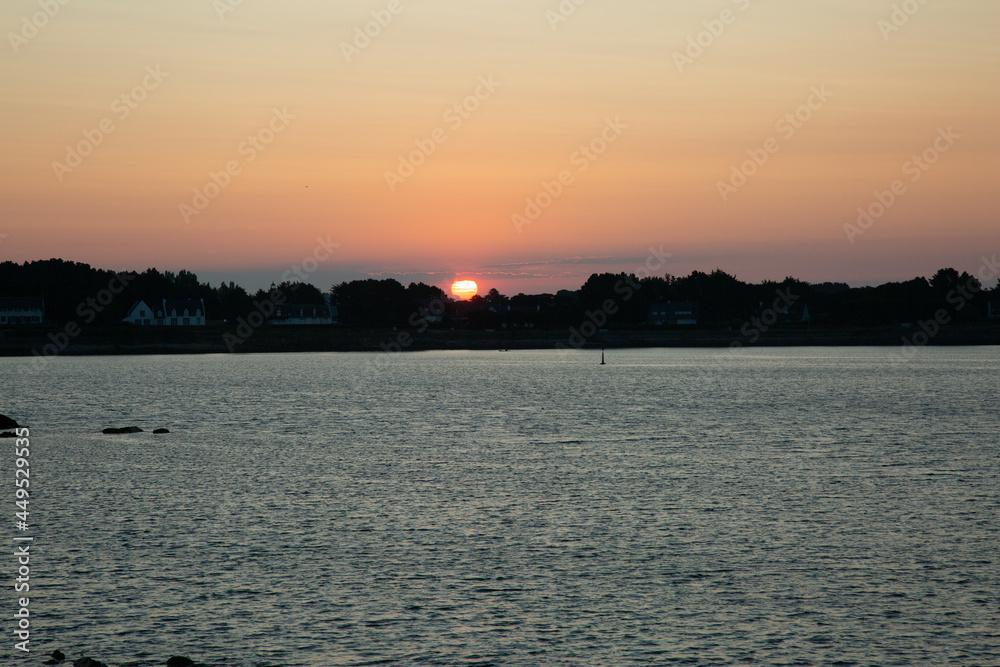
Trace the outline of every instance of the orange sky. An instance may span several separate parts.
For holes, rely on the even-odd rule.
[[[458,277],[509,293],[576,288],[593,270],[634,271],[655,247],[673,254],[663,272],[682,274],[719,267],[747,281],[794,275],[806,280],[885,281],[930,274],[943,265],[973,271],[983,255],[1000,254],[998,178],[1000,99],[1000,3],[990,0],[894,3],[919,8],[909,17],[882,0],[723,0],[688,2],[586,0],[571,16],[559,15],[559,0],[402,0],[356,1],[174,0],[169,3],[74,0],[45,15],[38,1],[7,0],[0,9],[3,141],[0,163],[0,259],[23,260],[62,257],[108,268],[195,270],[204,280],[235,280],[255,289],[313,254],[320,238],[340,245],[309,277],[318,286],[367,274],[448,285]],[[861,234],[844,229],[898,179],[906,190]],[[746,183],[722,195],[719,184],[755,154]],[[527,225],[528,198],[548,203],[545,182],[558,196]],[[909,161],[926,150],[937,160],[925,170]],[[420,165],[400,172],[400,155]],[[354,41],[366,27],[376,37]],[[953,141],[935,142],[950,127]]]

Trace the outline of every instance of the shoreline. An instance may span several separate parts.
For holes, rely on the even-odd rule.
[[[379,330],[321,326],[270,327],[257,330],[244,340],[235,338],[232,327],[222,324],[182,328],[144,328],[114,327],[85,329],[72,338],[65,335],[62,328],[38,326],[0,330],[0,357],[137,355],[314,352],[353,352],[457,350],[648,348],[727,348],[738,344],[742,347],[820,347],[901,346],[907,343],[919,346],[983,346],[1000,345],[1000,323],[943,326],[934,336],[929,336],[918,327],[837,327],[785,326],[760,333],[756,340],[730,329],[664,329],[602,330],[587,338],[572,338],[569,330],[524,329],[492,331],[454,330]]]

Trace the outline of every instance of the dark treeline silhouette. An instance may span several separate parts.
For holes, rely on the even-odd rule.
[[[737,328],[761,314],[782,298],[798,307],[794,318],[786,313],[782,323],[815,326],[888,326],[925,320],[944,310],[950,323],[986,321],[991,305],[994,316],[1000,314],[1000,285],[987,292],[973,275],[950,268],[938,270],[930,279],[920,278],[871,287],[851,288],[845,283],[810,284],[790,277],[780,282],[745,283],[718,269],[710,273],[695,271],[683,278],[669,275],[641,279],[625,274],[594,274],[576,291],[564,290],[551,294],[505,296],[493,289],[466,302],[456,302],[437,287],[415,282],[406,287],[394,279],[364,279],[335,284],[327,294],[307,283],[283,283],[253,294],[232,282],[213,287],[189,271],[161,272],[153,267],[141,273],[101,270],[79,263],[55,259],[23,263],[0,262],[0,297],[44,296],[47,321],[66,322],[87,316],[86,323],[118,324],[137,300],[203,299],[210,319],[232,321],[254,310],[256,304],[277,296],[286,303],[322,303],[328,298],[338,309],[341,324],[352,328],[435,327],[474,329],[574,327],[589,319],[610,328],[637,328],[653,326],[650,313],[667,304],[695,303],[698,327]]]
[[[381,280],[367,279],[341,283],[331,288],[333,302],[337,305],[341,322],[347,325],[383,328],[409,326],[413,313],[419,313],[417,319],[424,319],[423,311],[429,313],[441,310],[448,298],[441,288],[413,282],[406,288],[396,280],[388,279]],[[435,301],[443,305],[435,308]]]
[[[214,288],[207,283],[201,283],[193,272],[182,270],[177,273],[150,268],[141,273],[100,270],[85,264],[56,259],[19,263],[0,262],[0,297],[44,297],[46,320],[61,322],[83,319],[86,323],[111,324],[120,322],[134,303],[141,299],[151,304],[161,299],[203,299],[210,319],[232,320],[253,310],[255,301],[269,298],[264,289],[252,294],[233,282]],[[278,287],[290,303],[324,303],[323,293],[312,284],[285,282]]]

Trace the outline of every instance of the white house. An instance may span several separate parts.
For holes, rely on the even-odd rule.
[[[164,299],[153,308],[141,300],[136,302],[122,321],[142,326],[206,326],[206,311],[203,299],[172,300]]]
[[[123,322],[140,325],[152,325],[153,311],[144,301],[141,300],[135,303],[123,320]]]
[[[2,297],[0,301],[0,325],[35,324],[42,324],[44,317],[44,299],[40,297]]]
[[[327,325],[334,324],[337,319],[337,307],[323,304],[282,304],[275,306],[275,311],[268,319],[268,324],[279,325],[306,325],[310,324]]]

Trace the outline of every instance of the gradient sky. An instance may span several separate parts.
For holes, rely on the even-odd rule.
[[[864,283],[928,276],[944,265],[975,272],[983,255],[1000,254],[1000,84],[1000,4],[994,0],[894,0],[920,9],[890,34],[894,1],[878,0],[588,0],[557,24],[560,0],[399,0],[400,12],[349,62],[342,49],[390,0],[172,0],[168,2],[69,0],[36,31],[24,24],[41,10],[38,0],[6,0],[0,9],[3,145],[0,154],[0,258],[18,261],[60,257],[107,268],[193,270],[213,283],[233,279],[252,289],[267,284],[314,252],[320,237],[340,246],[308,279],[325,290],[333,281],[375,275],[440,284],[467,277],[508,294],[576,288],[594,271],[635,271],[655,247],[673,255],[659,274],[721,268],[744,280],[796,278]],[[898,178],[907,191],[852,244],[845,228]],[[565,169],[573,180],[536,221],[518,230],[511,219]],[[772,137],[779,150],[724,202],[717,185]],[[389,188],[385,175],[438,129],[446,139],[406,181]],[[241,170],[206,208],[186,221],[180,209],[232,160]],[[908,160],[933,146],[943,127],[960,136],[915,183],[905,171]],[[822,86],[833,95],[790,135],[776,124]],[[69,173],[53,167],[103,122],[114,129]],[[680,69],[674,57],[726,10],[732,13],[720,35],[702,34],[703,52]],[[582,160],[578,150],[600,136],[609,118],[627,126],[601,156]],[[268,127],[278,109],[293,115],[260,151],[244,141]],[[445,113],[478,89],[482,98],[466,119]],[[115,101],[140,86],[133,109]],[[149,67],[167,75],[158,83],[148,75]],[[491,92],[479,84],[483,78],[500,84]]]

